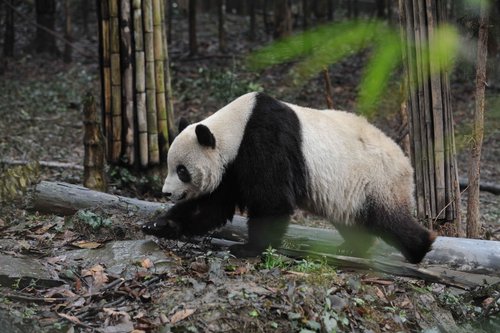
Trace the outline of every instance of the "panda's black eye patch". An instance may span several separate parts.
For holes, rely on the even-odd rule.
[[[176,170],[178,176],[181,181],[187,183],[191,181],[191,176],[189,172],[185,166],[183,165],[178,165]]]

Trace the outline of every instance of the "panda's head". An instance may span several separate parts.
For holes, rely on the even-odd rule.
[[[182,121],[179,125],[179,134],[172,143],[168,153],[168,174],[163,186],[162,191],[168,195],[173,201],[177,201],[195,198],[201,195],[210,193],[215,190],[220,183],[224,172],[224,165],[223,160],[217,146],[216,138],[210,129],[205,125],[200,123],[187,126],[186,122]]]

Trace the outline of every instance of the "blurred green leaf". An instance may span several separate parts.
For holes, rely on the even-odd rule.
[[[384,22],[375,20],[367,21],[359,20],[330,24],[275,42],[255,52],[248,57],[247,62],[251,69],[257,70],[284,62],[297,61],[291,73],[292,81],[298,84],[302,84],[321,71],[324,67],[335,63],[350,55],[366,49],[371,50],[371,57],[366,66],[360,85],[358,101],[358,111],[368,117],[372,116],[378,105],[380,98],[387,88],[391,74],[402,62],[402,48],[411,49],[415,45],[403,45],[399,29],[390,27]],[[422,66],[431,66],[432,73],[438,73],[442,71],[448,71],[453,67],[459,44],[458,31],[447,24],[431,30],[429,41],[429,49],[421,50],[423,54],[430,52],[423,59]]]

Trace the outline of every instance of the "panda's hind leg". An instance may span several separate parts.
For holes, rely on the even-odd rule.
[[[283,237],[286,232],[290,219],[290,215],[282,215],[284,216],[261,217],[258,218],[254,217],[250,217],[247,223],[248,225],[248,242],[244,244],[237,244],[230,247],[231,253],[238,257],[253,257],[258,256],[269,247],[278,248],[281,244]]]
[[[365,227],[357,225],[352,226],[348,226],[339,224],[335,224],[335,227],[339,232],[344,240],[344,242],[337,249],[337,253],[341,255],[345,255],[359,257],[366,257],[369,249],[374,245],[375,238]]]
[[[410,263],[419,263],[432,248],[432,244],[436,238],[436,234],[430,231],[417,222],[410,212],[409,208],[403,205],[389,208],[385,204],[370,200],[364,212],[363,226],[371,232],[399,250]]]

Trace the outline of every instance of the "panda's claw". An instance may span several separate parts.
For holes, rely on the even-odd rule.
[[[161,238],[163,237],[173,239],[178,238],[179,234],[179,225],[174,221],[168,219],[164,217],[161,217],[153,221],[148,222],[142,225],[142,229],[143,233]]]

